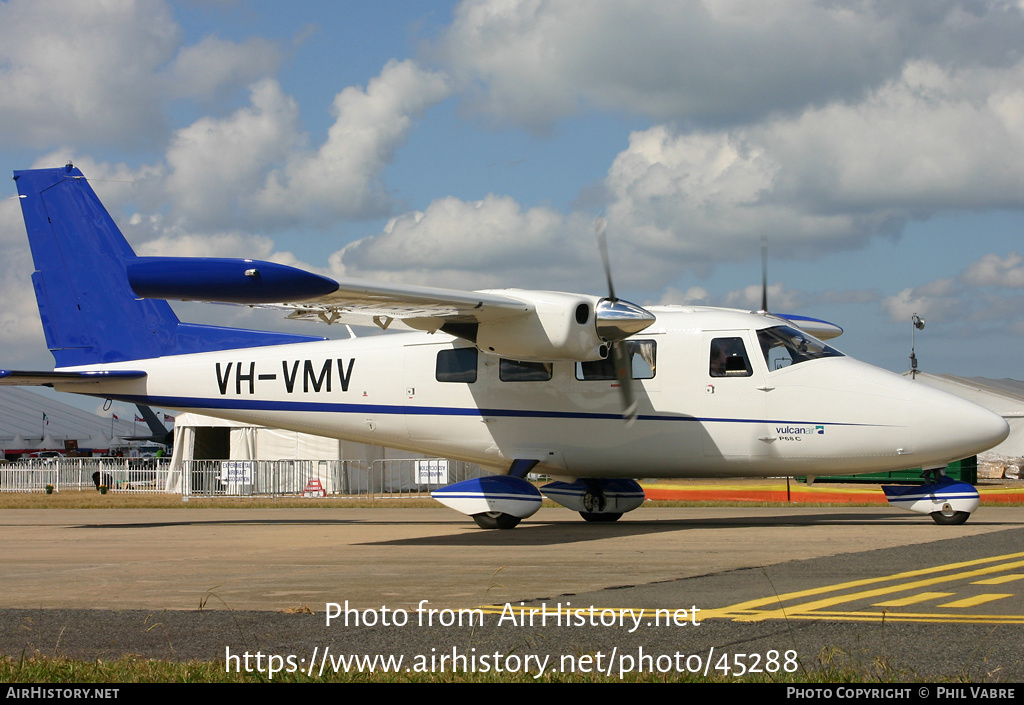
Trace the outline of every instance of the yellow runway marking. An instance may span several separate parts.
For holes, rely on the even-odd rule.
[[[704,619],[723,618],[738,621],[760,621],[772,619],[837,619],[851,621],[902,621],[1003,623],[1024,624],[1024,614],[985,615],[936,613],[906,613],[891,609],[939,598],[964,594],[962,598],[937,607],[965,609],[1015,595],[965,595],[973,584],[999,584],[1023,577],[1018,571],[1024,566],[1024,553],[1014,553],[932,567],[885,576],[852,581],[752,600],[716,610],[702,610],[701,615]],[[895,597],[871,605],[886,608],[881,611],[854,608],[852,612],[830,609],[839,605],[862,602],[890,595]],[[957,589],[961,592],[920,592],[938,586]],[[915,593],[901,598],[895,595],[909,592]]]
[[[788,620],[822,620],[860,622],[904,622],[958,624],[964,623],[979,624],[1024,624],[1024,616],[1018,615],[998,615],[986,614],[982,615],[947,613],[899,613],[883,611],[867,611],[851,612],[825,611],[803,614],[792,614],[788,616]]]
[[[735,621],[760,621],[773,619],[872,622],[888,621],[934,623],[1024,624],[1024,608],[1021,614],[980,614],[947,612],[904,612],[894,609],[964,594],[962,598],[936,606],[945,609],[965,609],[1018,596],[1012,593],[967,594],[973,585],[996,585],[1024,579],[1024,574],[1010,571],[1024,569],[1024,552],[936,566],[884,576],[857,580],[760,598],[721,608],[644,608],[602,607],[558,602],[554,604],[515,606],[510,604],[481,606],[475,610],[516,620],[520,626],[567,625],[588,623],[634,627],[642,619],[644,626],[683,626],[711,619],[729,619]],[[857,608],[847,611],[828,609],[846,603],[859,603],[889,595],[893,598],[869,604],[882,610]],[[941,585],[961,592],[942,592],[921,590]],[[909,592],[914,593],[900,598],[894,595]]]
[[[944,597],[950,597],[956,593],[934,592],[925,592],[913,596],[876,603],[872,606],[883,607],[899,607],[937,599]]]
[[[1013,594],[983,594],[939,605],[938,606],[944,608],[958,608],[969,607],[1011,597],[1013,597]]]
[[[971,584],[982,585],[993,585],[1016,581],[1024,579],[1024,574],[1008,574],[1010,575],[1000,576],[983,580],[975,581]]]

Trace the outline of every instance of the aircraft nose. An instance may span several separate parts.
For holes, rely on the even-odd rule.
[[[978,454],[1002,442],[1009,434],[1009,425],[1000,415],[964,399],[923,385],[915,381],[909,407],[911,422],[914,428],[915,444],[920,455],[929,456],[928,460],[942,463]]]

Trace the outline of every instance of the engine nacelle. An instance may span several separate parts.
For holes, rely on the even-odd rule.
[[[590,361],[604,359],[608,354],[608,345],[598,334],[594,311],[600,297],[555,292],[504,290],[492,292],[523,299],[533,305],[535,314],[493,323],[482,323],[477,330],[475,343],[481,351],[520,361],[554,361],[563,360]]]

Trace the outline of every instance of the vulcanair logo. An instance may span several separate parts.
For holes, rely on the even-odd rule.
[[[825,431],[824,425],[802,426],[796,426],[786,425],[786,426],[776,426],[776,433],[786,435],[823,435]]]

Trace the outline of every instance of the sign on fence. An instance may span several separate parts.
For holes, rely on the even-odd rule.
[[[254,461],[222,461],[221,466],[221,475],[220,479],[225,488],[225,493],[229,495],[241,495],[246,496],[252,494],[253,474]]]
[[[445,485],[449,483],[448,476],[448,459],[425,459],[415,461],[415,481],[417,484],[430,485]]]

